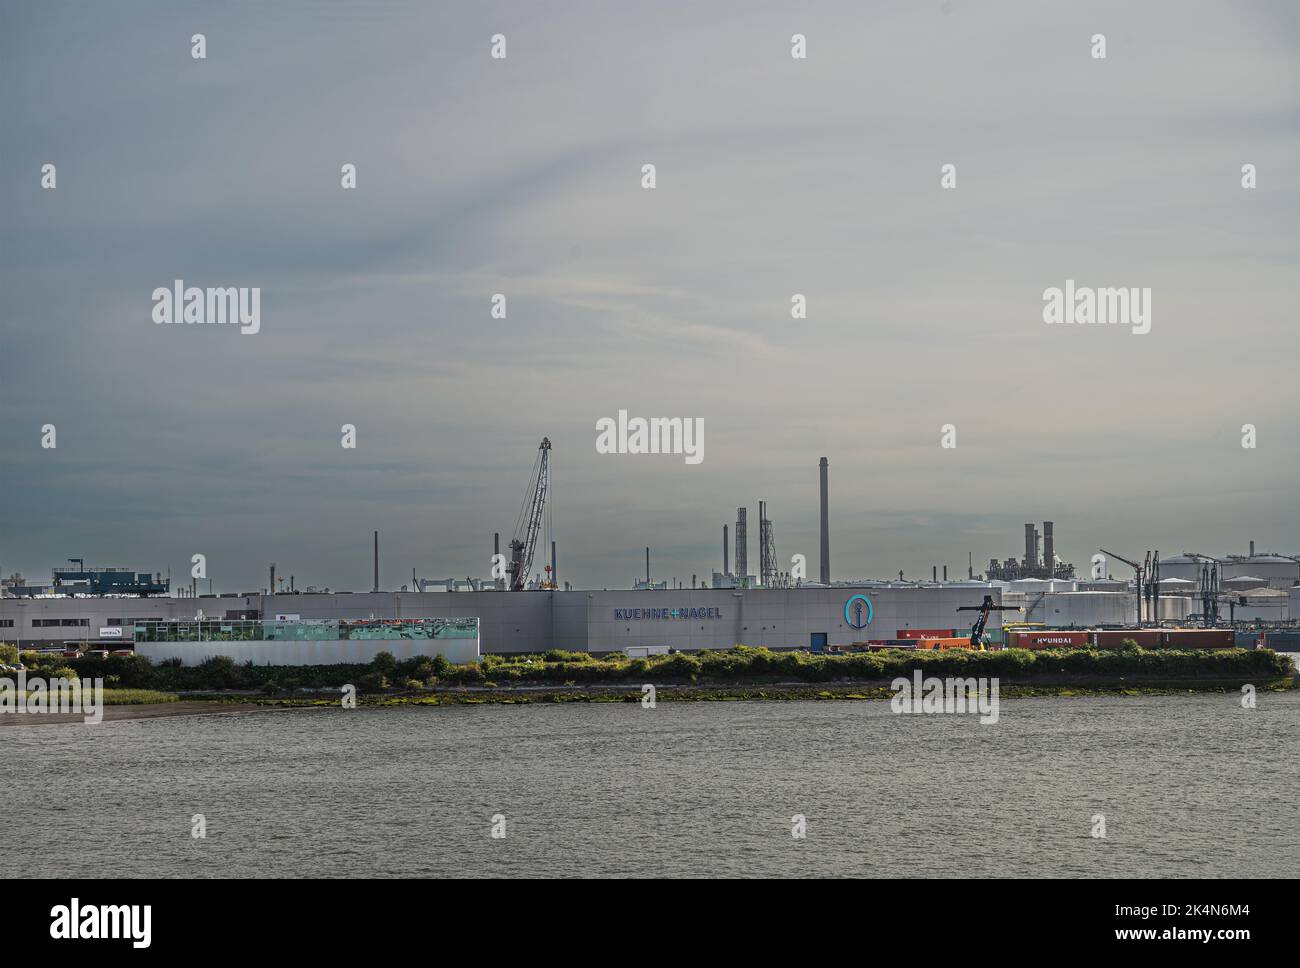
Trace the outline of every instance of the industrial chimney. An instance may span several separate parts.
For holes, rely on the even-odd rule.
[[[374,533],[374,558],[373,562],[374,572],[374,591],[379,592],[379,533],[376,529]]]
[[[1048,571],[1048,578],[1054,578],[1055,559],[1054,550],[1053,522],[1046,520],[1043,524],[1043,544],[1044,566]]]
[[[826,457],[821,457],[820,463],[820,580],[823,585],[830,585],[830,579],[828,502],[828,461]]]
[[[728,529],[728,524],[723,524],[723,542],[722,546],[723,554],[723,565],[722,574],[725,575],[729,573],[729,552]]]
[[[1025,523],[1025,532],[1024,565],[1026,571],[1035,567],[1037,563],[1036,558],[1036,531],[1034,523]]]
[[[741,506],[737,511],[737,518],[735,536],[735,555],[736,575],[743,580],[747,575],[747,509]]]

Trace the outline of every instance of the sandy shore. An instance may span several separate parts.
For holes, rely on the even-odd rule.
[[[124,705],[109,705],[104,707],[103,722],[111,722],[184,716],[242,712],[275,708],[253,704],[233,704],[196,701],[191,702],[179,701],[171,703]],[[33,726],[83,722],[83,714],[35,714],[10,712],[0,714],[0,727],[11,726]]]

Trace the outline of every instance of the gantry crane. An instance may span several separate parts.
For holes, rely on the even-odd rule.
[[[1024,611],[1022,607],[998,605],[994,604],[992,596],[984,595],[982,604],[977,606],[961,606],[956,611],[978,611],[980,614],[973,626],[970,641],[971,648],[978,651],[983,649],[982,637],[990,612],[995,610],[999,611],[1008,610],[1020,612]]]
[[[548,460],[551,443],[548,438],[543,438],[517,523],[514,537],[510,543],[510,560],[507,569],[510,591],[522,591],[526,587],[545,510],[549,480]]]

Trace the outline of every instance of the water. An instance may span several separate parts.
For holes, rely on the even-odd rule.
[[[265,711],[105,724],[6,727],[0,739],[7,778],[0,800],[6,839],[2,876],[316,876],[687,875],[974,876],[1298,876],[1300,694],[1261,694],[1257,710],[1242,710],[1236,695],[1003,699],[999,724],[981,727],[973,716],[894,716],[885,702],[662,703],[652,711],[635,704]],[[205,814],[208,839],[191,838],[191,816]],[[793,814],[807,816],[807,839],[790,836]],[[493,814],[506,816],[506,839],[490,837]],[[1094,813],[1105,815],[1106,839],[1091,837]]]

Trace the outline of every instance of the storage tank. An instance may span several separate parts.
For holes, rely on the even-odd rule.
[[[1287,589],[1293,587],[1300,578],[1300,563],[1294,559],[1272,554],[1259,554],[1249,557],[1233,557],[1224,561],[1220,568],[1220,580],[1241,577],[1253,577],[1267,580],[1269,587]]]
[[[1030,620],[1043,622],[1050,627],[1065,627],[1086,628],[1097,625],[1116,625],[1135,624],[1137,620],[1135,596],[1129,593],[1115,592],[1063,592],[1046,595],[1025,617]]]
[[[1160,579],[1177,578],[1195,581],[1199,581],[1202,564],[1213,564],[1207,560],[1184,554],[1180,554],[1167,558],[1162,558],[1160,562]]]

